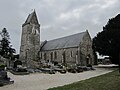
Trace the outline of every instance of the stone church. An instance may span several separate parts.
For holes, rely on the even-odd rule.
[[[92,47],[92,41],[88,31],[83,32],[68,36],[52,40],[48,41],[45,41],[40,44],[40,25],[37,18],[36,12],[34,11],[28,16],[25,22],[22,26],[21,47],[20,45],[20,59],[23,63],[24,66],[29,67],[33,67],[38,65],[38,61],[39,62],[43,60],[51,62],[65,63],[68,64],[79,64],[81,65],[94,64],[94,57]]]

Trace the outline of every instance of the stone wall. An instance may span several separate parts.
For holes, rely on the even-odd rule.
[[[38,59],[38,55],[39,57],[38,53],[40,49],[40,27],[39,23],[36,23],[37,16],[35,19],[35,16],[32,16],[31,18],[31,22],[23,24],[22,29],[21,43],[20,50],[20,59],[23,63],[23,66],[27,66],[32,67],[36,65],[32,65],[31,61],[32,63],[32,60],[35,61],[39,60]]]
[[[81,43],[81,50],[80,48],[81,52],[81,60],[82,58],[81,62],[82,60],[82,65],[93,64],[94,64],[94,58],[92,46],[92,41],[88,32],[87,32],[85,36],[83,37],[83,41]],[[87,61],[88,58],[88,63]]]
[[[71,48],[61,49],[55,50],[45,51],[41,51],[40,54],[40,58],[43,60],[58,61],[56,62],[60,63],[64,63],[62,62],[66,63],[75,64],[76,62],[76,56],[78,48],[79,47],[74,47],[76,48]],[[64,58],[64,56],[65,56],[65,57]]]

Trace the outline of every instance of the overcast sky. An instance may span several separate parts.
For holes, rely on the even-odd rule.
[[[109,19],[116,16],[119,12],[120,14],[120,0],[0,0],[0,30],[1,30],[5,27],[6,27],[10,35],[11,41],[11,43],[13,46],[17,51],[17,53],[19,53],[20,43],[21,33],[22,29],[22,25],[25,21],[29,13],[30,14],[32,11],[32,9],[35,9],[37,14],[38,19],[41,25],[41,40],[49,40],[58,38],[77,33],[79,33],[86,30],[86,28],[89,32],[92,38],[99,32],[102,31],[102,27],[106,24]]]

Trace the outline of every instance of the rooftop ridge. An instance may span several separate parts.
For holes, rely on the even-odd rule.
[[[45,50],[50,50],[63,48],[74,47],[78,47],[82,41],[84,36],[88,33],[86,32],[87,31],[83,32],[71,35],[64,37],[59,38],[47,41],[47,43],[45,43],[45,45],[40,49],[44,51]]]
[[[65,38],[73,36],[80,34],[86,33],[86,31],[82,32],[81,32],[69,35],[61,37],[56,39],[48,40],[49,41],[47,42],[52,41]]]

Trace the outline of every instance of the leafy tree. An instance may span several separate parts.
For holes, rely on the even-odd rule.
[[[120,14],[118,14],[115,18],[109,19],[108,23],[103,27],[103,31],[98,33],[97,36],[96,35],[93,39],[93,49],[101,55],[107,55],[111,57],[112,63],[118,64],[119,60],[120,48]]]
[[[10,40],[9,42],[10,38],[8,37],[10,37],[8,32],[7,32],[6,28],[3,28],[2,32],[0,33],[1,37],[0,44],[0,55],[4,57],[5,58],[11,59],[13,57],[13,53],[15,53],[16,52],[14,48],[13,49],[11,44],[10,46]]]

